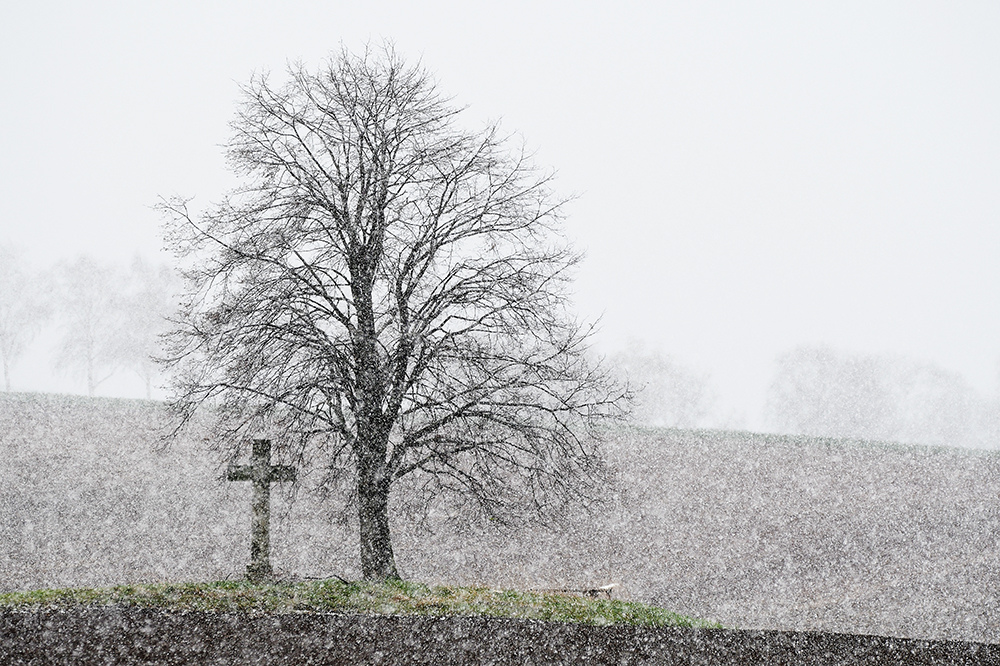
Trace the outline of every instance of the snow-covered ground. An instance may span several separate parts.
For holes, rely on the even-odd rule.
[[[420,581],[538,588],[589,587],[617,581],[620,595],[742,628],[813,629],[1000,643],[1000,452],[774,436],[736,432],[639,429],[618,431],[609,441],[608,456],[618,471],[618,485],[608,487],[608,506],[596,514],[572,516],[558,531],[528,529],[506,534],[417,529],[400,517],[394,525],[395,550],[402,575]],[[249,487],[223,481],[222,467],[201,441],[183,440],[159,449],[160,402],[15,393],[0,395],[0,511],[0,589],[115,584],[141,581],[240,578],[249,553]],[[272,563],[288,575],[357,577],[357,539],[349,527],[330,522],[331,509],[304,488],[291,492],[285,483],[272,493]]]

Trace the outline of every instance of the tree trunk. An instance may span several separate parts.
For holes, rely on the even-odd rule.
[[[358,492],[359,512],[360,551],[363,577],[367,580],[387,580],[400,578],[395,563],[389,528],[388,511],[389,484],[382,479],[371,478],[378,475],[359,470]]]
[[[396,568],[389,529],[388,502],[390,482],[386,469],[386,456],[389,433],[383,414],[385,392],[382,361],[379,357],[373,303],[373,266],[381,250],[369,248],[351,262],[351,287],[358,320],[357,332],[353,341],[358,395],[357,422],[357,458],[360,542],[362,573],[366,580],[400,579]]]
[[[88,344],[87,354],[86,363],[87,361],[86,375],[89,397],[94,397],[96,386],[94,379],[94,364],[93,355],[90,349],[90,345]]]

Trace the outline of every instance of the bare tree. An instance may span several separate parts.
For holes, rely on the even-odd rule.
[[[625,349],[613,355],[609,360],[611,365],[634,389],[636,394],[631,417],[637,422],[649,425],[682,428],[692,428],[704,424],[712,409],[715,399],[708,376],[692,371],[671,358],[655,350],[649,349],[640,341],[633,339]]]
[[[87,385],[88,395],[93,396],[98,386],[111,377],[121,364],[121,346],[123,325],[121,295],[121,279],[113,268],[99,264],[89,257],[82,256],[71,262],[63,262],[56,268],[59,279],[58,315],[62,331],[56,357],[56,367],[83,377]]]
[[[155,359],[160,353],[160,337],[169,330],[169,318],[177,308],[174,294],[178,289],[173,271],[165,264],[151,265],[137,255],[133,260],[126,280],[125,291],[121,300],[122,315],[125,323],[116,350],[120,363],[137,374],[143,382],[147,399],[152,398],[152,384],[160,369]]]
[[[876,358],[840,353],[826,346],[800,346],[778,357],[775,374],[768,392],[766,407],[768,421],[780,431],[819,436],[890,439],[896,430],[896,405],[883,370]]]
[[[0,246],[0,364],[2,364],[5,391],[11,391],[11,372],[15,364],[21,357],[28,343],[33,339],[41,325],[48,316],[48,310],[43,293],[39,287],[40,279],[27,273],[20,265],[18,254],[12,247]]]
[[[245,89],[228,148],[228,159],[247,184],[212,211],[197,217],[178,199],[165,201],[167,240],[184,262],[188,288],[167,364],[176,374],[173,408],[183,426],[204,406],[215,411],[217,440],[234,456],[241,441],[263,430],[282,434],[275,453],[296,465],[327,467],[357,503],[363,576],[370,579],[398,578],[389,529],[390,490],[400,487],[473,502],[482,515],[506,522],[528,509],[537,515],[582,495],[599,467],[596,426],[619,413],[623,397],[604,372],[586,360],[588,332],[565,311],[568,274],[579,258],[565,243],[549,176],[538,172],[494,125],[479,133],[464,131],[455,123],[458,111],[440,96],[425,70],[408,66],[388,47],[381,54],[336,54],[316,74],[294,65],[287,85],[274,88],[266,76],[255,77]]]

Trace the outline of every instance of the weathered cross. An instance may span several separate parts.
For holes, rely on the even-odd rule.
[[[270,483],[296,480],[296,470],[289,466],[274,466],[270,465],[271,441],[266,439],[257,439],[252,442],[252,465],[230,465],[227,471],[227,481],[253,481],[251,540],[251,562],[246,569],[247,579],[258,582],[271,578],[272,572],[269,557]]]

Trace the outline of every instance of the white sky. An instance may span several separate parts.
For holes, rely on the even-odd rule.
[[[160,195],[182,194],[206,205],[232,185],[221,150],[241,84],[256,70],[282,75],[287,60],[301,59],[312,67],[342,43],[354,51],[386,37],[409,59],[420,58],[467,113],[470,126],[499,117],[537,149],[537,162],[557,169],[559,191],[581,195],[569,208],[568,231],[589,257],[578,274],[577,312],[589,319],[604,315],[597,344],[610,353],[634,336],[713,376],[723,406],[756,427],[775,355],[797,344],[823,342],[845,350],[910,354],[961,372],[981,392],[996,390],[1000,342],[1000,2],[954,2],[572,2],[198,2],[40,2],[6,6],[0,16],[0,242],[13,242],[38,266],[83,253],[125,265],[136,251],[152,258],[160,247],[158,215],[150,209]],[[80,391],[34,360],[14,377],[21,388]]]

